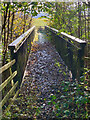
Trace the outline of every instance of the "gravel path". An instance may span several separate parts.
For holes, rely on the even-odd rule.
[[[22,84],[20,90],[18,98],[16,99],[14,103],[11,107],[11,111],[12,115],[15,119],[15,117],[26,119],[27,118],[44,120],[42,119],[51,119],[56,118],[56,116],[54,112],[55,108],[51,103],[50,105],[51,97],[52,96],[55,103],[58,103],[56,102],[60,101],[60,96],[64,95],[64,93],[62,91],[62,86],[61,84],[63,80],[71,80],[68,68],[67,68],[62,59],[58,53],[55,48],[50,42],[45,41],[41,43],[37,42],[32,45],[31,51],[28,59]]]

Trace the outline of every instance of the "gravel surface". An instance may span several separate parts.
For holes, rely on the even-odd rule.
[[[20,115],[20,117],[24,117],[29,118],[29,117],[33,119],[35,118],[40,119],[47,119],[54,118],[56,117],[54,113],[53,112],[54,108],[53,105],[48,105],[48,104],[51,99],[50,95],[56,95],[57,97],[54,102],[58,102],[59,98],[63,93],[59,91],[62,91],[62,86],[61,88],[60,84],[62,80],[67,78],[68,80],[71,79],[69,73],[69,72],[63,61],[59,55],[55,48],[51,43],[47,42],[46,42],[42,44],[34,44],[32,47],[31,53],[30,53],[27,64],[24,77],[23,82],[20,89],[19,95],[14,105],[12,105],[11,109],[13,114],[16,113]],[[59,64],[60,66],[60,67],[58,66]],[[64,75],[65,74],[67,75]]]
[[[16,118],[16,120],[18,116],[18,118],[27,119],[41,119],[39,120],[48,119],[55,119],[56,117],[55,113],[53,112],[55,108],[52,104],[49,104],[51,100],[51,96],[55,95],[55,99],[54,100],[56,104],[59,100],[60,102],[60,96],[64,95],[63,91],[62,90],[62,86],[61,84],[64,79],[64,81],[71,80],[69,71],[67,67],[64,63],[62,59],[58,53],[55,48],[50,42],[46,41],[42,42],[37,42],[32,45],[30,54],[28,59],[22,84],[21,83],[20,91],[18,97],[15,101],[10,110],[12,118]],[[40,36],[38,37],[41,39],[42,39]]]

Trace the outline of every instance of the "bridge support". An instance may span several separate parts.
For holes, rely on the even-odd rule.
[[[17,81],[18,79],[20,85],[21,83],[24,72],[28,57],[28,56],[30,52],[31,46],[31,42],[33,41],[35,32],[35,26],[31,28],[27,31],[14,41],[10,44],[9,44],[8,48],[9,47],[11,55],[11,59],[15,59],[16,60],[16,64],[14,65],[12,69],[13,71],[17,70],[17,74],[18,73],[14,80],[15,81]]]
[[[81,75],[83,74],[84,70],[84,52],[86,44],[86,41],[84,41],[78,38],[76,38],[73,36],[67,34],[63,32],[62,31],[59,35],[59,31],[55,29],[48,26],[44,27],[46,28],[48,35],[49,33],[52,41],[51,42],[55,44],[57,50],[61,56],[63,60],[64,60],[66,65],[68,66],[71,71],[73,75],[73,78],[77,78],[79,80]]]

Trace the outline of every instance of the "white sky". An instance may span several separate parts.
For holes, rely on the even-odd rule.
[[[46,1],[51,2],[89,2],[89,0],[1,0],[3,3],[3,1],[12,2],[41,2],[39,1],[44,2]]]

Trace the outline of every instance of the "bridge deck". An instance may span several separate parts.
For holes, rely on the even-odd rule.
[[[69,92],[69,91],[63,89],[64,85],[63,86],[63,81],[67,83],[69,80],[69,82],[71,81],[72,83],[72,78],[71,80],[69,71],[58,53],[55,48],[49,41],[45,40],[46,37],[44,32],[43,34],[41,30],[39,30],[39,31],[37,31],[35,39],[37,41],[32,44],[32,46],[31,51],[28,59],[22,84],[21,83],[20,91],[18,97],[15,101],[10,110],[12,115],[12,116],[22,118],[30,118],[34,119],[35,118],[42,119],[47,119],[52,117],[52,118],[56,116],[53,111],[55,110],[54,106],[51,104],[50,103],[51,99],[51,95],[53,100],[53,104],[57,103],[59,101],[62,103],[64,101],[63,96]],[[62,98],[59,97],[62,96]]]

